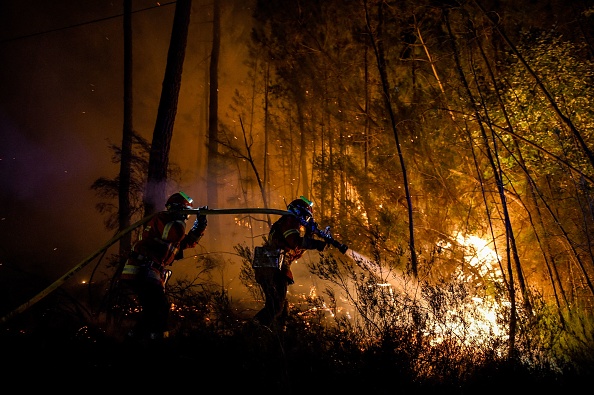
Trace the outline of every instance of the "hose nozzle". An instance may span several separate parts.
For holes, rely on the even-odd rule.
[[[345,254],[348,249],[348,246],[339,242],[333,238],[330,232],[330,228],[331,227],[327,226],[324,231],[319,231],[320,236],[322,236],[326,241],[326,242],[330,244],[336,248],[343,254]]]

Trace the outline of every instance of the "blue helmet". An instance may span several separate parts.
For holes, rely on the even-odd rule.
[[[295,215],[299,217],[306,222],[313,218],[313,203],[303,196],[299,196],[301,197],[292,201],[287,207],[288,211],[292,212]]]

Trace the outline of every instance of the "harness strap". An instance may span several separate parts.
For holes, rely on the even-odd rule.
[[[130,252],[130,257],[140,262],[141,262],[141,266],[155,268],[161,271],[164,269],[164,266],[150,259],[146,256],[133,251]]]

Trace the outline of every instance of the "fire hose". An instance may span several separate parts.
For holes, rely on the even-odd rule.
[[[90,255],[42,291],[6,315],[1,318],[0,323],[4,323],[16,315],[23,312],[41,300],[67,281],[98,256],[124,236],[145,223],[159,213],[157,212],[147,216],[133,224],[127,228],[119,232],[99,249]],[[197,209],[180,210],[182,213],[192,215],[211,215],[234,214],[271,214],[280,215],[291,214],[291,212],[285,210],[262,208],[248,208],[216,209],[201,208]],[[333,239],[329,232],[329,227],[327,227],[325,232],[318,229],[316,224],[314,232],[326,240],[326,242],[337,248],[344,254],[348,247],[340,243]]]
[[[347,245],[341,243],[334,239],[330,232],[330,227],[328,226],[323,230],[319,229],[317,223],[310,221],[306,222],[300,217],[298,217],[303,226],[310,228],[312,232],[325,240],[327,244],[329,244],[336,248],[344,255],[348,249]]]
[[[159,213],[156,212],[145,217],[118,233],[95,252],[86,258],[38,294],[3,317],[0,322],[4,323],[14,316],[23,312],[48,295],[63,284],[87,265],[94,259],[118,241],[122,237],[147,222]],[[230,214],[272,214],[283,215],[289,213],[284,210],[260,208],[245,208],[241,209],[200,209],[182,210],[187,214],[202,214],[207,215]]]
[[[328,226],[323,230],[319,229],[317,224],[312,221],[305,221],[301,216],[296,216],[304,227],[325,240],[326,243],[336,248],[344,255],[348,249],[347,245],[341,243],[334,239],[330,232],[330,227]],[[290,211],[267,209],[215,209],[202,208],[198,209],[181,210],[182,213],[189,214],[197,214],[201,215],[216,214],[225,214],[244,213],[244,210],[262,210],[258,212],[259,213],[268,213],[281,215],[290,214],[294,214]],[[257,213],[257,211],[251,211],[253,213]]]

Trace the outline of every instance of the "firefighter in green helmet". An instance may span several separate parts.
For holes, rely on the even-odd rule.
[[[313,216],[313,204],[303,196],[288,204],[287,209],[289,213],[281,216],[272,226],[264,245],[255,250],[254,259],[252,264],[256,280],[260,286],[265,296],[265,305],[254,317],[253,322],[270,327],[276,324],[283,328],[287,317],[288,307],[286,297],[289,285],[295,283],[290,266],[308,250],[314,250],[323,251],[327,245],[326,241],[314,238],[313,226],[309,226],[315,224]]]
[[[146,223],[138,239],[133,245],[120,277],[120,284],[126,287],[136,295],[141,308],[140,316],[132,330],[128,335],[129,339],[141,340],[162,339],[168,336],[168,320],[170,308],[170,303],[166,294],[165,285],[172,271],[167,268],[176,260],[183,258],[183,250],[195,247],[203,235],[207,225],[206,215],[198,215],[191,229],[186,235],[186,220],[190,217],[180,211],[186,209],[193,209],[193,199],[181,191],[171,195],[165,204],[166,210],[160,212]]]

